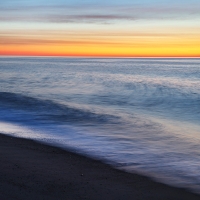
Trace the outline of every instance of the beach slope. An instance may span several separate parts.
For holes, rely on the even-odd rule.
[[[148,178],[135,174],[130,174],[113,168],[99,161],[90,159],[86,157],[57,148],[46,145],[33,141],[25,139],[11,137],[0,134],[0,200],[19,199],[38,199],[36,200],[45,199],[74,200],[78,199],[111,200],[123,199],[130,200],[147,200],[155,199],[166,200],[187,200],[200,199],[200,196],[191,193],[182,189],[170,187],[160,183],[155,182]]]

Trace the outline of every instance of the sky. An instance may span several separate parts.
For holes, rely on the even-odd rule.
[[[29,56],[72,56],[103,57],[200,57],[200,0],[108,0],[72,0],[0,0],[0,55]]]

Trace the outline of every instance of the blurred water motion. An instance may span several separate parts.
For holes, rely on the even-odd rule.
[[[200,165],[200,127],[199,123],[200,115],[200,59],[83,59],[34,57],[30,58],[20,57],[16,58],[0,57],[0,87],[0,110],[1,132],[12,135],[45,141],[54,145],[70,148],[88,155],[97,157],[116,166],[125,170],[140,172],[168,183],[199,191],[200,179],[199,175]]]

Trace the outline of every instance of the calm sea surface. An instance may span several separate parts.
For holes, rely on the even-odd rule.
[[[187,188],[200,192],[200,59],[85,59],[34,57],[29,58],[21,57],[0,57],[0,132],[15,136],[35,139],[101,159],[105,162],[109,163],[120,169],[144,174],[166,183]]]

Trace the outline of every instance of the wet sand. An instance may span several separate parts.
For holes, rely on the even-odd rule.
[[[30,199],[38,200],[43,199],[52,200],[50,199],[61,200],[63,199],[68,200],[84,199],[103,200],[115,200],[119,199],[124,200],[158,200],[187,200],[200,199],[199,195],[193,194],[183,189],[175,188],[153,181],[146,177],[140,175],[127,173],[113,168],[99,161],[95,160],[54,147],[46,145],[30,140],[7,136],[0,134],[0,200],[19,199]]]

